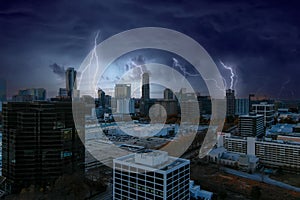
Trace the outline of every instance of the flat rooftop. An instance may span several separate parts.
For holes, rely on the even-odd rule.
[[[158,170],[167,171],[172,169],[182,164],[191,162],[188,160],[169,156],[167,152],[155,150],[144,150],[144,151],[137,153],[131,154],[121,157],[114,159],[115,162],[124,162],[130,165],[134,165],[139,168],[144,168],[148,170]]]

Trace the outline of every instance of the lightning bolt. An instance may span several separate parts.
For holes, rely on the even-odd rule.
[[[172,58],[173,62],[173,69],[177,67],[178,68],[179,68],[182,73],[183,73],[184,77],[191,76],[189,77],[193,77],[202,76],[199,74],[194,74],[187,72],[186,68],[180,64],[178,60],[176,58]],[[224,92],[224,88],[223,88],[218,84],[217,80],[213,79],[206,79],[202,78],[206,81],[213,81],[215,84],[216,88]],[[226,81],[222,75],[222,79],[224,83],[226,89],[227,86]],[[174,78],[174,75],[173,76]]]
[[[94,46],[91,53],[91,56],[90,56],[88,64],[85,66],[81,73],[81,74],[85,73],[88,68],[89,70],[89,78],[91,73],[90,69],[92,64],[92,63],[95,58],[96,61],[96,73],[94,73],[93,81],[91,85],[90,83],[90,86],[92,90],[92,91],[96,91],[96,86],[95,82],[97,73],[98,73],[99,67],[99,62],[96,47],[97,49],[97,42],[99,35],[100,31],[97,31],[96,35],[94,39]],[[80,78],[79,81],[79,87],[81,84],[82,78]]]
[[[231,68],[233,67],[226,66],[221,60],[219,61],[222,66],[226,69],[230,71],[231,75],[230,76],[231,81],[230,82],[230,89],[233,89],[234,84],[234,80],[235,74],[233,69]]]

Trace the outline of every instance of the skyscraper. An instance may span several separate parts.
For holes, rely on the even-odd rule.
[[[140,109],[141,115],[146,116],[148,115],[151,102],[150,101],[150,82],[149,73],[143,73],[142,78],[142,95],[140,105]]]
[[[77,88],[76,77],[77,73],[75,69],[73,68],[68,68],[66,71],[66,87],[68,94],[69,97],[72,97],[74,90],[78,89]]]
[[[269,127],[273,124],[274,120],[274,112],[275,114],[274,108],[274,104],[270,104],[266,102],[260,102],[260,104],[252,104],[252,111],[258,114],[260,114],[264,116],[264,125],[265,127]]]
[[[151,99],[150,98],[150,92],[149,73],[143,73],[142,78],[142,99],[147,100]]]
[[[173,100],[174,99],[174,95],[171,89],[167,88],[164,90],[164,99],[167,100]]]
[[[175,199],[185,200],[190,199],[189,189],[190,171],[190,161],[185,159],[168,156],[168,152],[147,150],[144,152],[127,155],[113,160],[113,200],[126,199],[156,199],[160,200]]]
[[[116,84],[115,89],[115,98],[118,99],[127,98],[131,98],[131,85],[129,84]]]
[[[72,102],[7,102],[3,104],[3,125],[2,148],[3,159],[2,168],[2,174],[8,182],[11,188],[12,192],[18,192],[22,187],[27,187],[32,184],[37,185],[46,185],[60,176],[66,173],[84,173],[84,164],[85,152],[83,144],[77,134],[84,134],[84,131],[78,132],[75,128],[72,112]]]
[[[249,113],[249,115],[243,115],[239,116],[239,126],[238,124],[239,133],[244,137],[253,137],[260,136],[264,135],[264,119],[263,115],[257,115],[254,113]]]
[[[227,89],[226,92],[226,115],[229,116],[234,116],[235,114],[235,91],[231,89]]]
[[[246,99],[236,99],[235,102],[236,107],[235,112],[236,115],[245,115],[249,114],[249,99],[245,98]]]

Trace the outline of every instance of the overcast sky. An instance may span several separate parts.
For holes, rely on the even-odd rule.
[[[220,65],[219,60],[234,68],[238,76],[235,88],[239,96],[246,96],[249,92],[267,96],[293,99],[300,98],[300,64],[300,34],[299,30],[300,24],[300,6],[297,5],[297,1],[240,1],[224,0],[214,1],[163,1],[159,0],[143,1],[132,0],[120,1],[111,0],[107,1],[88,0],[80,1],[57,0],[29,1],[2,0],[0,6],[0,78],[6,79],[8,83],[8,94],[13,95],[19,88],[38,87],[47,88],[48,96],[56,95],[58,88],[64,87],[63,68],[72,67],[78,69],[82,61],[93,47],[95,34],[100,30],[99,42],[115,34],[133,28],[150,26],[170,28],[181,32],[193,38],[203,46],[215,61],[227,81],[229,80],[230,73]],[[172,57],[165,56],[166,63],[172,63]],[[142,55],[147,59],[152,60],[152,56]]]

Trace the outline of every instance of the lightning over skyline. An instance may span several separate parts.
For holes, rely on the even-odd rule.
[[[220,63],[225,69],[230,71],[230,88],[228,88],[232,90],[236,89],[234,87],[234,83],[236,75],[232,67],[225,65],[220,59],[219,61]],[[226,85],[227,87],[227,84]]]

